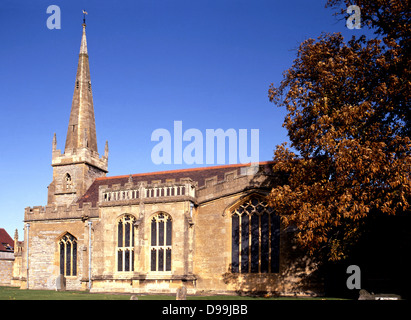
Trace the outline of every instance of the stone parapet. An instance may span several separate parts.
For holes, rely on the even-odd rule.
[[[198,203],[201,203],[214,200],[222,197],[227,196],[238,193],[257,188],[261,189],[270,179],[270,176],[263,174],[248,174],[245,170],[238,175],[236,171],[225,173],[224,180],[218,181],[217,176],[208,178],[206,181],[205,185],[197,189],[196,196]]]
[[[114,185],[111,187],[104,185],[99,187],[99,206],[107,206],[129,204],[136,204],[142,202],[148,203],[151,202],[160,202],[183,201],[189,200],[195,202],[196,187],[194,183],[191,179],[183,179],[179,182],[154,183],[148,184],[145,182],[141,182],[135,185],[131,181],[123,186],[119,185]]]
[[[99,216],[99,211],[98,207],[92,207],[91,203],[84,203],[81,209],[78,204],[64,205],[53,205],[41,206],[29,207],[25,208],[24,222],[32,221],[51,220],[74,219],[81,219],[85,220],[89,218],[95,218]]]
[[[60,150],[53,150],[52,159],[52,166],[61,166],[70,164],[81,163],[86,163],[96,167],[106,172],[108,171],[108,158],[104,155],[100,158],[98,153],[88,148],[81,148],[79,149],[71,149],[62,154]]]

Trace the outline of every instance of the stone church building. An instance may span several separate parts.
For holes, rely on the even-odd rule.
[[[265,198],[277,180],[269,162],[259,163],[257,167],[244,164],[133,174],[108,177],[108,143],[102,155],[98,152],[85,23],[83,30],[70,117],[64,151],[58,150],[56,136],[53,137],[52,150],[53,179],[48,188],[48,205],[25,208],[24,218],[24,242],[16,242],[12,284],[25,289],[55,289],[63,275],[68,290],[89,290],[93,292],[172,293],[184,285],[189,294],[201,294],[266,293],[283,295],[298,294],[316,294],[317,282],[313,280],[317,266],[300,251],[293,241],[293,230],[282,228],[279,218],[267,204]]]

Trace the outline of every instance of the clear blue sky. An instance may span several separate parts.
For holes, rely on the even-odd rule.
[[[47,204],[47,185],[52,181],[51,153],[53,132],[57,134],[58,149],[63,150],[71,105],[82,29],[82,8],[87,10],[87,36],[99,151],[104,153],[104,142],[109,141],[109,176],[183,168],[189,165],[155,165],[151,159],[151,151],[156,143],[151,141],[151,134],[155,129],[165,128],[173,132],[173,121],[182,120],[184,129],[197,128],[205,134],[205,129],[259,129],[260,147],[260,161],[271,160],[275,146],[287,140],[287,131],[282,127],[285,111],[269,103],[267,92],[270,84],[280,82],[284,71],[290,67],[300,43],[307,38],[316,38],[323,32],[342,32],[344,36],[359,35],[363,30],[350,30],[333,16],[334,10],[324,8],[325,1],[287,0],[126,0],[119,1],[81,0],[0,0],[0,73],[0,107],[1,113],[0,142],[0,224],[12,237],[16,228],[23,239],[24,207]],[[49,30],[45,24],[49,15],[46,11],[49,5],[58,5],[61,9],[61,29]]]

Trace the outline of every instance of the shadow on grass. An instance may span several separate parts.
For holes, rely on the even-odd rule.
[[[105,293],[91,293],[84,291],[67,291],[61,292],[49,290],[24,290],[14,287],[4,287],[0,286],[0,300],[130,300],[131,294],[129,293],[125,294]],[[329,298],[319,297],[315,298],[305,297],[264,297],[242,296],[235,296],[218,295],[214,296],[187,296],[187,300],[342,300],[337,298]],[[174,295],[143,295],[137,295],[139,300],[176,300]]]

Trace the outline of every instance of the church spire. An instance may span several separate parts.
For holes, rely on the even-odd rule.
[[[57,149],[57,140],[55,134],[53,140],[52,160],[53,174],[53,179],[48,188],[48,204],[56,204],[60,205],[73,203],[83,195],[91,185],[96,178],[105,176],[108,171],[108,144],[106,143],[104,155],[100,156],[97,150],[97,144],[94,111],[90,77],[89,64],[86,36],[86,25],[83,20],[83,29],[75,84],[70,116],[64,153]]]
[[[74,90],[70,117],[66,140],[65,152],[70,152],[77,149],[86,148],[98,153],[95,122],[93,100],[91,86],[91,81],[89,68],[89,64],[86,35],[86,24],[82,23],[83,30],[80,49],[78,65]]]

